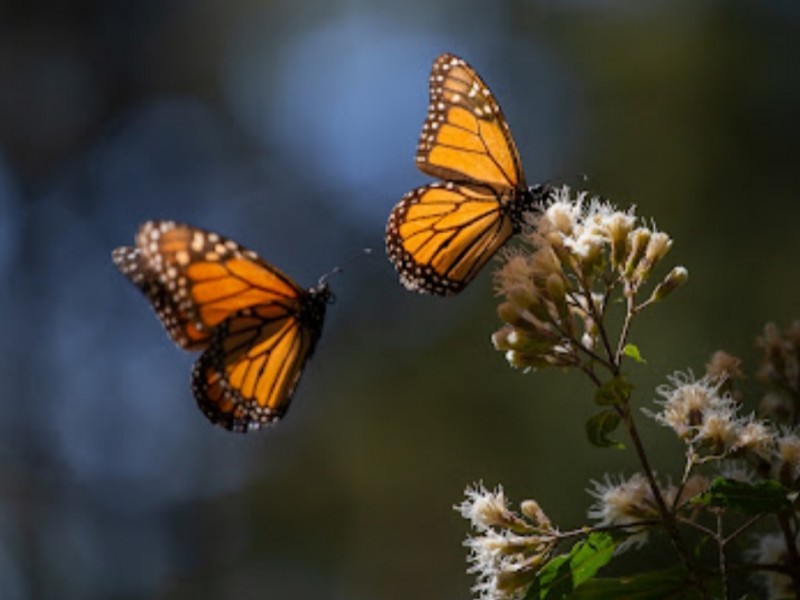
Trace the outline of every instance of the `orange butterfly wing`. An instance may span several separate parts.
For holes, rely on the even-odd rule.
[[[518,153],[509,128],[495,97],[473,68],[463,60],[450,54],[443,54],[434,61],[430,77],[430,107],[420,138],[416,159],[417,165],[424,173],[442,179],[457,182],[474,182],[489,185],[502,194],[507,190],[526,189],[526,184]]]
[[[386,229],[387,253],[405,287],[413,291],[443,295],[456,294],[468,284],[497,250],[521,227],[524,212],[535,209],[548,192],[542,185],[528,190],[517,150],[501,109],[492,93],[473,68],[461,59],[444,53],[435,60],[430,77],[430,107],[420,138],[416,159],[420,171],[445,181],[414,189],[403,197],[391,212]]]
[[[514,224],[491,187],[482,188],[474,185],[458,185],[448,182],[420,187],[407,194],[391,213],[387,224],[386,239],[388,257],[396,266],[402,282],[408,290],[444,295],[457,293],[476,276],[480,269],[514,232]]]
[[[136,248],[120,247],[113,252],[114,263],[149,299],[172,339],[187,350],[205,350],[194,366],[192,387],[199,407],[211,421],[228,429],[241,432],[257,429],[285,414],[295,387],[320,335],[329,291],[324,283],[306,292],[279,270],[234,242],[214,233],[168,221],[150,221],[141,227],[136,237]]]
[[[139,249],[131,247],[119,247],[114,250],[112,256],[113,261],[117,267],[131,282],[135,284],[150,301],[159,319],[172,339],[180,346],[188,350],[197,350],[206,347],[211,332],[206,329],[198,329],[193,320],[189,318],[186,310],[182,307],[174,292],[169,290],[156,273],[152,272]]]
[[[280,418],[285,414],[306,362],[310,357],[320,336],[327,294],[326,288],[321,295],[310,295],[303,313],[297,314],[278,304],[262,305],[241,312],[227,320],[216,330],[209,347],[195,364],[192,387],[199,407],[212,422],[234,431],[243,432],[258,429]]]
[[[113,259],[119,270],[138,286],[150,300],[172,339],[181,347],[191,351],[207,347],[212,329],[231,315],[245,308],[280,300],[299,309],[299,300],[305,291],[279,270],[261,259],[254,253],[215,233],[168,221],[151,221],[143,224],[136,235],[136,249],[124,247],[114,250]]]

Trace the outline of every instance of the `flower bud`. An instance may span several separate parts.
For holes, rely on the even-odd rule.
[[[624,261],[627,247],[627,240],[635,222],[635,218],[632,215],[620,212],[615,212],[607,218],[605,225],[611,245],[611,264],[615,269]]]
[[[534,279],[543,279],[554,273],[561,274],[562,270],[561,260],[557,254],[559,248],[545,247],[538,250],[532,255],[530,263],[530,271]]]
[[[669,235],[663,232],[655,232],[651,235],[645,255],[645,257],[650,263],[654,265],[660,261],[668,252],[671,248],[673,242]]]
[[[566,285],[562,275],[553,273],[546,278],[546,290],[548,299],[555,302],[565,301],[566,295]]]
[[[630,277],[646,252],[649,242],[651,234],[650,230],[643,228],[638,228],[629,234],[628,239],[628,256],[625,264],[624,275]]]
[[[510,350],[510,345],[508,339],[510,333],[515,330],[511,327],[506,325],[492,334],[491,338],[493,346],[496,350],[503,351]]]
[[[685,267],[679,266],[673,268],[663,281],[654,288],[650,299],[652,302],[661,301],[672,292],[685,284],[688,279],[688,271]]]
[[[514,350],[510,350],[506,352],[506,360],[512,367],[522,369],[528,369],[549,366],[549,363],[540,356],[528,354],[526,353]]]
[[[599,235],[595,235],[587,238],[586,251],[580,261],[582,272],[585,278],[589,278],[598,271],[602,269],[605,263],[606,257],[605,251],[607,246],[607,240]]]
[[[709,361],[706,365],[706,374],[710,377],[728,382],[732,379],[744,379],[744,374],[741,368],[743,360],[722,350],[717,350],[711,357]]]
[[[500,304],[497,309],[498,315],[503,321],[515,327],[525,328],[530,326],[523,316],[523,312],[517,304],[513,302],[508,301]]]
[[[660,232],[652,232],[645,253],[635,269],[635,277],[639,282],[643,282],[648,278],[656,264],[666,255],[672,245],[672,241],[667,234]]]
[[[533,523],[535,527],[542,529],[551,529],[552,525],[550,520],[535,500],[525,500],[520,505],[522,514],[526,517]]]
[[[539,302],[534,291],[531,286],[525,285],[518,285],[509,289],[506,293],[507,299],[523,310],[530,310],[530,307]]]
[[[588,350],[591,351],[595,350],[596,344],[596,337],[587,332],[582,335],[581,340],[581,345]]]
[[[550,351],[553,345],[550,332],[546,329],[539,330],[535,334],[518,329],[512,329],[507,336],[506,342],[509,349],[529,354],[545,354]]]
[[[558,318],[562,323],[566,324],[569,320],[569,312],[566,295],[566,284],[563,278],[560,274],[551,274],[546,281],[546,287],[548,299],[552,302],[556,309]]]
[[[545,216],[550,227],[556,231],[564,235],[571,235],[575,224],[576,212],[574,206],[567,202],[556,202],[546,209]]]
[[[749,419],[741,425],[737,432],[737,438],[734,444],[736,450],[747,450],[752,452],[768,462],[773,452],[774,446],[774,432],[764,421],[756,420],[751,415]]]

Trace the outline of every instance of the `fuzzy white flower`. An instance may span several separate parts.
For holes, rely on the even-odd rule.
[[[485,531],[491,527],[503,527],[513,523],[514,517],[508,507],[502,486],[498,485],[493,492],[484,487],[483,483],[479,482],[465,490],[466,500],[454,507],[464,518],[469,520],[472,526],[479,531]]]
[[[753,414],[739,416],[740,406],[728,392],[722,393],[721,388],[726,381],[725,377],[707,375],[697,381],[691,372],[676,372],[668,378],[669,384],[659,386],[657,393],[665,399],[655,402],[663,407],[657,414],[644,408],[644,412],[663,425],[672,428],[680,438],[697,449],[704,448],[714,456],[723,457],[735,452],[748,451],[765,460],[769,460],[773,453],[776,433],[766,422],[756,419]]]
[[[755,483],[757,479],[756,473],[748,463],[741,461],[729,460],[720,464],[719,469],[719,473],[722,477],[736,481],[746,483]]]
[[[800,476],[800,437],[796,432],[785,430],[782,434],[776,441],[777,452],[779,461],[778,472],[780,479],[787,485],[793,485]]]
[[[755,539],[756,546],[748,551],[749,558],[758,564],[784,564],[787,560],[786,539],[780,534],[774,533],[761,535]],[[787,575],[772,571],[761,571],[756,576],[766,588],[768,599],[785,599],[795,597],[791,578]]]
[[[663,257],[673,243],[669,236],[644,225],[636,226],[638,221],[633,208],[623,212],[611,203],[583,192],[575,193],[566,186],[552,189],[546,204],[540,212],[526,215],[528,227],[521,236],[527,246],[500,252],[504,263],[495,273],[495,290],[506,299],[498,308],[499,317],[509,326],[524,330],[534,342],[526,347],[506,347],[507,333],[493,338],[497,349],[507,353],[505,358],[515,367],[528,368],[577,366],[610,350],[599,345],[605,326],[603,322],[610,304],[621,295],[633,300],[646,276]],[[676,270],[656,287],[658,295],[630,306],[632,314],[664,297],[687,280],[686,269]]]
[[[524,597],[539,569],[550,556],[557,539],[557,534],[546,515],[534,501],[524,501],[523,513],[528,520],[510,510],[501,486],[492,491],[486,489],[481,482],[465,489],[466,500],[454,507],[480,534],[466,538],[464,544],[469,550],[468,561],[470,565],[468,572],[476,575],[476,583],[472,589],[477,600],[518,600]]]
[[[710,447],[713,453],[721,455],[736,445],[738,437],[740,426],[736,419],[735,411],[731,407],[720,402],[720,405],[709,409],[703,416],[702,422],[696,430],[696,435],[692,441],[697,444],[704,444]]]
[[[672,428],[681,439],[693,441],[707,417],[730,409],[730,401],[720,396],[719,391],[722,381],[707,376],[695,381],[694,375],[690,372],[676,372],[667,378],[669,383],[657,387],[657,393],[665,399],[655,403],[662,406],[662,410],[657,413],[645,410],[647,414],[663,425]]]
[[[635,525],[642,521],[657,518],[658,512],[652,490],[646,477],[639,472],[627,479],[606,475],[602,481],[592,480],[593,488],[586,491],[596,499],[588,512],[588,517],[599,521],[598,526],[620,526]],[[617,550],[622,551],[634,544],[641,546],[647,541],[647,529],[643,527],[631,527],[628,531],[637,531],[635,535],[630,536]]]
[[[741,423],[737,433],[737,438],[735,444],[735,449],[745,449],[754,453],[764,460],[769,460],[773,453],[775,446],[776,434],[775,430],[768,426],[765,422],[758,420],[751,414]]]

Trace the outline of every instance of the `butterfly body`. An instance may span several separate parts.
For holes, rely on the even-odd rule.
[[[528,187],[514,142],[499,105],[491,92],[475,71],[463,60],[450,54],[442,54],[434,63],[430,78],[430,104],[417,149],[416,164],[422,172],[442,180],[415,189],[404,196],[391,212],[386,229],[387,254],[398,272],[401,282],[410,290],[438,295],[451,295],[460,292],[477,274],[489,259],[511,236],[520,231],[525,213],[537,210],[549,193],[549,188],[541,185]]]
[[[237,432],[256,430],[280,418],[285,414],[306,362],[312,354],[321,334],[327,304],[333,296],[326,282],[306,290],[301,288],[285,274],[250,251],[215,233],[168,221],[151,221],[142,225],[136,237],[136,247],[118,247],[113,254],[114,264],[148,298],[171,338],[183,349],[204,351],[193,368],[192,388],[199,407],[213,423]]]

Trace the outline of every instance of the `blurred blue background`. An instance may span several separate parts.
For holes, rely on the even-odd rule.
[[[639,322],[632,335],[649,362],[633,373],[644,403],[667,372],[692,366],[697,372],[718,346],[751,358],[753,337],[767,319],[785,323],[799,314],[800,9],[791,0],[640,2],[607,0],[527,1],[203,0],[5,0],[0,6],[0,277],[3,283],[0,340],[0,597],[5,599],[268,598],[353,600],[468,597],[463,521],[452,509],[470,482],[504,483],[513,501],[534,497],[563,529],[583,524],[589,479],[635,467],[628,453],[597,452],[584,440],[583,421],[592,413],[591,388],[573,374],[512,372],[488,342],[498,323],[489,272],[456,299],[421,297],[403,291],[383,253],[383,226],[391,207],[408,190],[428,180],[413,167],[416,142],[427,108],[427,78],[432,60],[443,50],[459,54],[475,66],[502,102],[531,182],[564,182],[598,191],[625,207],[631,203],[676,239],[670,262],[689,267],[691,284]],[[369,246],[374,255],[355,259],[332,282],[338,298],[287,419],[264,433],[241,437],[211,426],[197,409],[188,385],[193,357],[174,348],[139,293],[114,270],[109,251],[131,241],[140,221],[168,217],[218,231],[253,249],[306,285]],[[680,465],[680,450],[668,435],[651,427],[645,430],[662,474]]]

